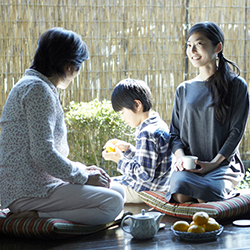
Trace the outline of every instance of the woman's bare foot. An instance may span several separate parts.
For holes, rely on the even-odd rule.
[[[17,214],[13,214],[15,213],[9,212],[6,216],[6,218],[13,219],[13,218],[28,217],[39,217],[37,212],[35,211],[24,211]]]

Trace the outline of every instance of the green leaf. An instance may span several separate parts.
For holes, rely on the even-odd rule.
[[[78,161],[88,165],[96,165],[106,170],[111,176],[118,175],[116,164],[111,161],[105,161],[102,156],[103,147],[108,139],[116,138],[127,141],[135,145],[135,139],[133,135],[134,129],[125,124],[118,113],[114,112],[112,108],[111,101],[107,100],[99,101],[96,99],[90,102],[79,102],[81,103],[71,102],[69,106],[65,108],[65,120],[68,131],[68,141],[70,149],[69,158],[74,161]]]

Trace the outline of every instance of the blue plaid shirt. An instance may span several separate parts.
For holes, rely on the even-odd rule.
[[[168,126],[160,117],[157,113],[153,113],[152,115],[138,126],[135,133],[136,141],[136,147],[132,146],[124,153],[123,157],[119,160],[117,169],[123,175],[114,178],[114,180],[119,182],[132,188],[137,192],[150,190],[151,191],[167,191],[169,186],[169,181],[171,173],[172,155],[171,151],[168,146],[170,137]]]

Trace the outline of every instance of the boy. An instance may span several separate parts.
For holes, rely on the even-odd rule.
[[[105,146],[111,143],[114,143],[115,152],[107,152],[105,149],[102,154],[105,160],[112,160],[118,164],[117,170],[123,175],[112,178],[116,181],[121,183],[125,190],[127,203],[140,203],[142,201],[138,195],[139,191],[154,191],[158,190],[167,191],[169,184],[169,180],[171,173],[172,154],[168,146],[170,137],[167,124],[161,119],[157,113],[151,110],[152,104],[152,97],[151,92],[146,83],[140,80],[126,79],[118,83],[114,89],[111,98],[112,106],[115,112],[119,112],[123,120],[132,127],[136,128],[135,136],[136,138],[136,147],[124,141],[114,139],[107,142]]]

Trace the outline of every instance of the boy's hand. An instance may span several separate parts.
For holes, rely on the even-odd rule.
[[[122,151],[118,148],[119,147],[115,145],[115,152],[107,152],[106,149],[102,152],[102,155],[105,160],[110,160],[115,162],[118,163],[118,162],[123,155]]]
[[[128,150],[130,146],[130,144],[124,141],[117,139],[112,139],[108,141],[107,141],[105,145],[104,146],[105,149],[109,144],[112,144],[119,148],[120,150],[124,152]]]

